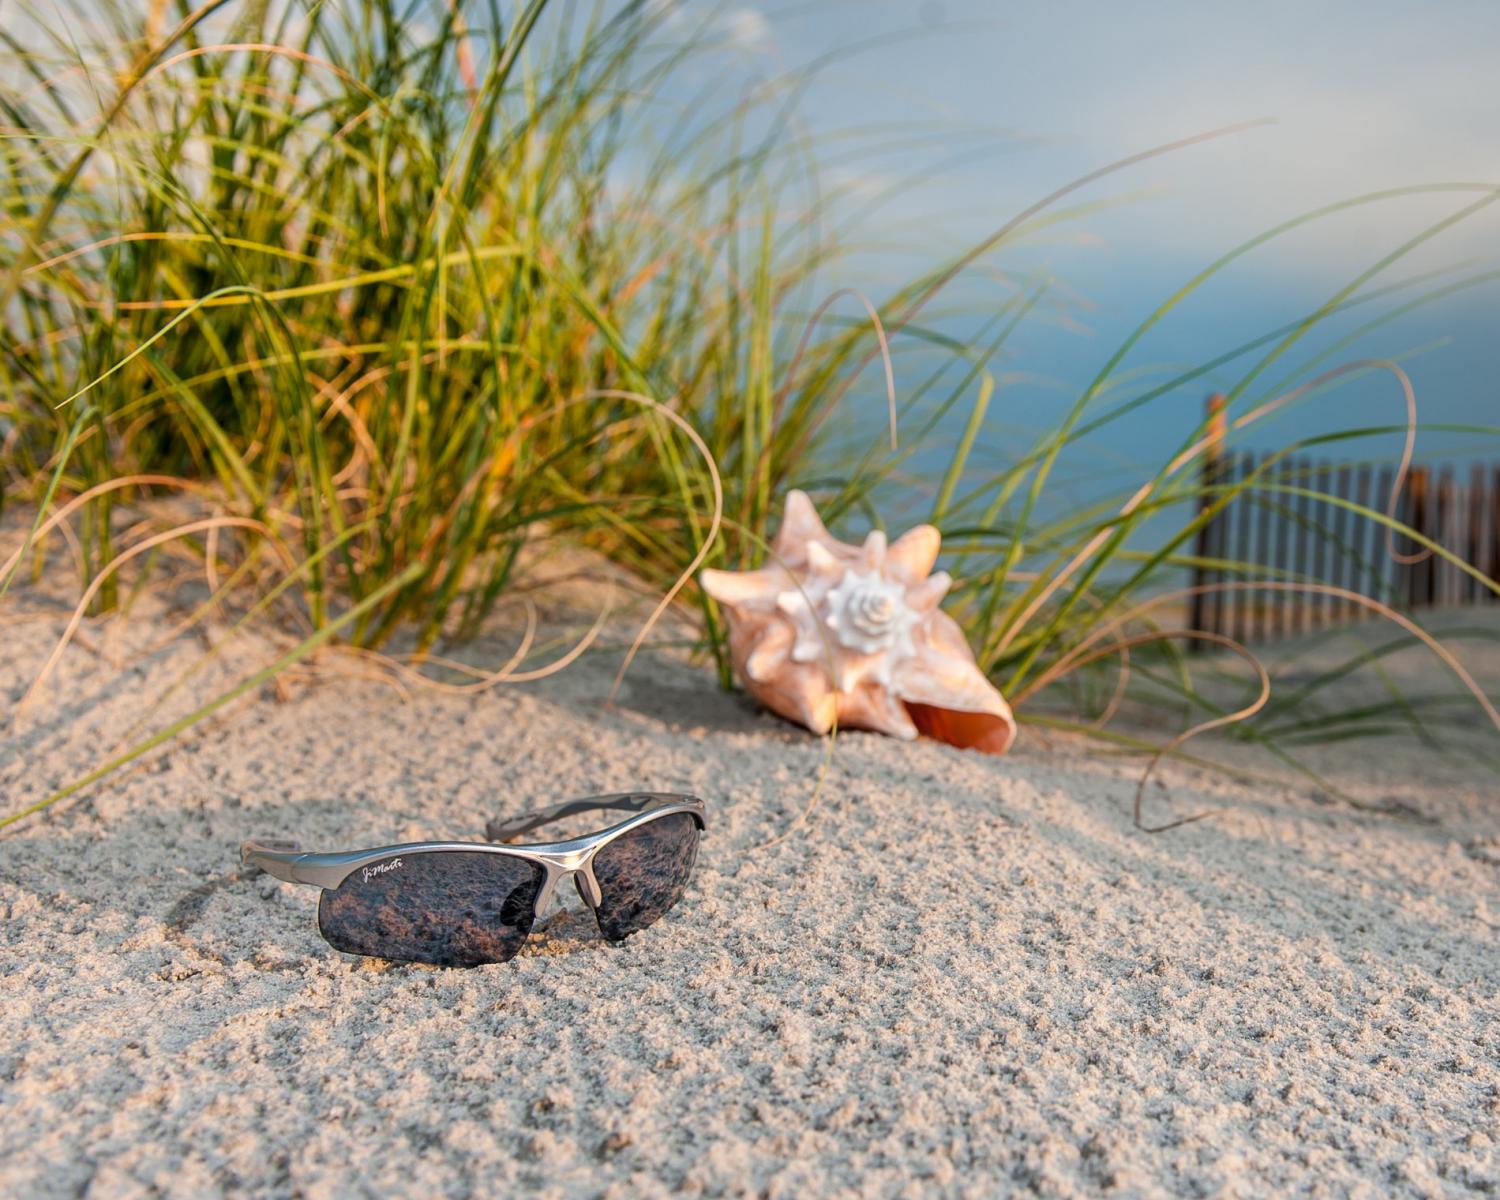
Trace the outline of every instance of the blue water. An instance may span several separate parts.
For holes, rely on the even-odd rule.
[[[1202,420],[1209,391],[1231,391],[1260,369],[1231,414],[1243,413],[1332,367],[1362,358],[1394,358],[1411,377],[1418,402],[1417,460],[1432,463],[1500,462],[1500,435],[1443,430],[1442,425],[1500,424],[1500,409],[1490,375],[1494,355],[1493,308],[1500,285],[1490,283],[1402,316],[1339,347],[1349,333],[1445,281],[1435,280],[1330,318],[1262,367],[1277,343],[1258,348],[1176,388],[1071,445],[1062,454],[1040,502],[1039,516],[1046,520],[1111,497],[1122,501],[1184,445]],[[1022,328],[992,366],[1001,379],[970,461],[969,478],[974,485],[1016,459],[1062,421],[1114,351],[1155,306],[1152,290],[1135,280],[1095,280],[1087,328],[1048,323]],[[1280,294],[1262,285],[1188,304],[1143,339],[1087,413],[1103,413],[1255,338],[1299,319],[1326,302],[1332,291]],[[1382,426],[1390,432],[1308,448],[1307,453],[1340,461],[1390,463],[1401,453],[1406,405],[1397,381],[1383,370],[1359,374],[1231,435],[1229,448],[1260,453],[1288,448],[1329,433]],[[883,502],[901,521],[923,518],[969,412],[965,399],[903,465],[900,481],[884,493]],[[848,403],[846,446],[883,438],[883,391],[879,370],[872,367]],[[1147,523],[1132,541],[1138,547],[1155,547],[1190,515],[1184,506]],[[898,356],[898,394],[924,376],[932,358]],[[1182,277],[1158,280],[1154,295],[1167,296],[1181,283]],[[969,318],[948,321],[955,335],[973,332]],[[905,417],[905,427],[914,437],[922,418],[916,412]]]

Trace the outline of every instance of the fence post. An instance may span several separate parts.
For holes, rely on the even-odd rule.
[[[1312,577],[1318,585],[1330,584],[1330,564],[1332,544],[1336,536],[1334,524],[1336,508],[1328,499],[1333,486],[1334,469],[1329,459],[1321,459],[1316,467],[1314,488],[1318,495],[1314,502],[1315,524],[1312,551]],[[1313,592],[1308,596],[1312,628],[1320,628],[1332,623],[1337,617],[1334,598],[1320,592]]]
[[[1484,533],[1486,521],[1485,486],[1485,472],[1482,465],[1475,463],[1471,467],[1467,498],[1467,510],[1468,526],[1464,555],[1469,565],[1482,572],[1486,571],[1485,552],[1487,548]],[[1462,577],[1462,598],[1467,603],[1478,603],[1484,599],[1479,582],[1467,574]]]
[[[1403,569],[1387,551],[1392,547],[1399,549],[1398,536],[1388,525],[1371,522],[1374,527],[1371,553],[1372,571],[1372,594],[1386,604],[1398,607],[1403,603],[1405,584]],[[1395,481],[1394,467],[1388,464],[1380,468],[1371,507],[1385,513],[1390,501]],[[1397,503],[1393,510],[1394,520],[1403,520],[1403,497],[1397,497]]]
[[[1380,583],[1371,577],[1374,563],[1380,561],[1381,529],[1367,517],[1361,515],[1354,523],[1353,541],[1355,556],[1349,589],[1363,595],[1379,595]],[[1378,501],[1373,493],[1374,477],[1371,465],[1363,462],[1358,469],[1356,479],[1356,501],[1363,509],[1372,509]],[[1350,607],[1354,619],[1366,619],[1371,613],[1366,607],[1350,601]],[[1372,530],[1374,534],[1375,544],[1370,546]]]
[[[1268,601],[1271,608],[1271,636],[1277,640],[1284,639],[1287,634],[1292,595],[1286,588],[1292,577],[1290,558],[1295,506],[1295,499],[1281,489],[1292,483],[1293,463],[1291,459],[1282,459],[1278,465],[1277,472],[1276,514],[1274,550],[1269,556],[1275,572],[1274,578],[1279,586],[1269,590]]]
[[[1255,568],[1253,506],[1246,490],[1240,490],[1234,502],[1237,513],[1235,534],[1234,561],[1237,570],[1237,583],[1248,584]],[[1223,631],[1239,643],[1249,640],[1253,596],[1251,587],[1240,586],[1225,595],[1229,606]],[[1235,481],[1239,485],[1250,479],[1256,474],[1256,460],[1253,452],[1247,451],[1238,456],[1239,463]],[[1253,569],[1246,572],[1246,565]]]
[[[1500,580],[1500,466],[1492,474],[1490,492],[1487,503],[1490,516],[1487,534],[1488,548],[1486,574],[1493,580]],[[1500,597],[1487,590],[1486,599],[1491,602],[1500,602]]]
[[[1198,509],[1200,516],[1218,500],[1217,488],[1223,476],[1223,445],[1226,431],[1225,396],[1215,392],[1207,398],[1205,408],[1208,441],[1201,458]],[[1221,556],[1226,513],[1221,511],[1197,530],[1195,556],[1200,560],[1192,572],[1192,583],[1195,588],[1219,582],[1222,573],[1203,564],[1204,560]],[[1190,629],[1222,633],[1223,598],[1221,593],[1195,592],[1191,599]],[[1206,648],[1206,643],[1195,639],[1188,648],[1198,652]]]
[[[1407,481],[1407,502],[1405,522],[1412,531],[1425,535],[1429,534],[1428,470],[1424,467],[1411,467]],[[1431,558],[1419,543],[1410,542],[1410,554],[1423,555],[1416,561],[1405,565],[1406,584],[1405,592],[1407,608],[1424,607],[1430,600],[1431,570]]]
[[[1332,514],[1334,545],[1329,579],[1324,582],[1345,590],[1351,590],[1351,549],[1350,534],[1352,513],[1340,503]],[[1353,469],[1347,462],[1338,467],[1335,477],[1335,496],[1341,503],[1352,500]],[[1332,598],[1331,608],[1336,621],[1346,621],[1353,616],[1354,603],[1343,597]]]
[[[1452,466],[1445,465],[1440,469],[1437,484],[1434,541],[1446,549],[1452,549],[1455,538],[1458,509]],[[1452,603],[1456,571],[1446,559],[1433,555],[1433,571],[1432,605],[1442,607]]]
[[[1299,582],[1305,582],[1311,575],[1311,529],[1314,518],[1314,500],[1306,492],[1314,486],[1315,480],[1312,459],[1295,459],[1295,479],[1303,492],[1295,501],[1296,536],[1294,554],[1293,570]],[[1297,635],[1306,632],[1311,626],[1311,609],[1308,592],[1304,587],[1291,594],[1290,598],[1294,604],[1291,632]]]
[[[1273,532],[1272,523],[1272,506],[1275,501],[1275,492],[1259,497],[1258,516],[1254,561],[1258,568],[1257,577],[1264,584],[1267,574],[1275,568],[1271,547]],[[1252,640],[1259,642],[1267,640],[1270,631],[1269,610],[1277,593],[1275,588],[1261,586],[1248,593],[1252,598],[1250,634]],[[1266,483],[1274,486],[1274,480],[1267,478]]]

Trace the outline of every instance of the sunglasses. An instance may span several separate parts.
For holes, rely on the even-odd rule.
[[[493,842],[509,841],[548,823],[591,811],[623,811],[635,814],[601,831],[564,841],[509,846],[443,842],[421,842],[347,852],[300,853],[294,843],[267,840],[243,843],[241,862],[283,880],[322,887],[318,913],[320,934],[336,949],[358,955],[452,967],[507,961],[518,952],[559,885],[568,876],[595,916],[604,938],[616,943],[659,920],[681,899],[695,863],[700,833],[705,827],[703,801],[679,794],[629,793],[575,799],[543,811],[487,823],[486,836]]]

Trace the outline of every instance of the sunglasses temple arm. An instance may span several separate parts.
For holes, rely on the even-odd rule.
[[[247,841],[241,844],[241,859],[242,865],[260,870],[276,878],[291,882],[306,882],[297,868],[300,861],[308,856],[292,841],[267,839],[260,841]]]
[[[486,838],[493,842],[504,842],[529,832],[539,827],[562,819],[568,816],[603,808],[608,806],[591,802],[575,801],[502,820],[497,818],[486,823]]]
[[[504,842],[529,832],[539,827],[567,817],[592,811],[615,810],[638,812],[682,801],[680,796],[630,793],[574,799],[549,808],[504,819],[496,818],[486,824],[486,837],[493,842]]]

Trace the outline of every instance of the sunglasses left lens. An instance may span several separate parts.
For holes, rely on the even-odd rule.
[[[516,954],[531,931],[536,897],[544,879],[543,868],[518,857],[495,853],[445,850],[401,854],[357,868],[336,888],[323,890],[319,906],[319,929],[334,948],[356,954],[444,966],[463,967],[508,960]]]

